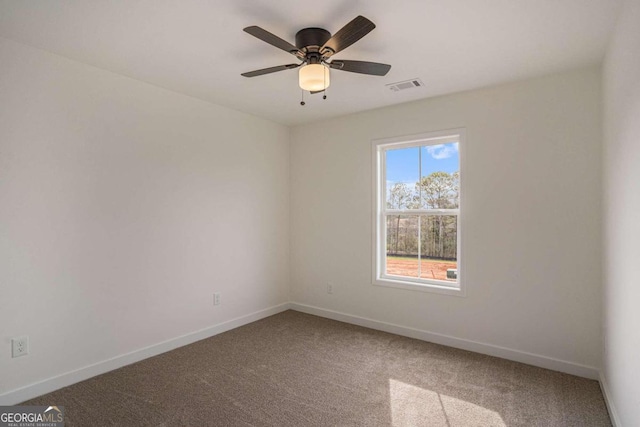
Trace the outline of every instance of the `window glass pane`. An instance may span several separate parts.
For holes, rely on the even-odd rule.
[[[421,254],[420,277],[426,279],[444,280],[453,282],[457,282],[457,216],[453,215],[422,215],[420,218],[420,236]]]
[[[418,216],[412,215],[388,215],[386,222],[387,228],[386,232],[387,236],[386,249],[386,275],[414,277],[418,278]]]
[[[417,200],[415,194],[420,175],[419,168],[419,163],[420,147],[410,147],[412,148],[395,149],[385,150],[386,160],[386,201],[385,206],[389,209],[412,209]]]
[[[431,145],[421,147],[421,172],[422,174],[419,187],[421,194],[421,207],[425,209],[454,209],[459,207],[459,149],[457,142],[448,142],[443,144]]]

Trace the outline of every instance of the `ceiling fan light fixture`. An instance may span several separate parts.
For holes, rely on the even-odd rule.
[[[317,64],[309,64],[300,68],[299,73],[299,86],[304,90],[312,92],[321,91],[330,86],[330,75],[329,68],[325,65],[315,63]]]
[[[312,94],[322,92],[330,86],[330,68],[335,70],[377,76],[385,76],[392,66],[386,64],[355,60],[333,60],[333,55],[342,51],[365,36],[375,28],[375,24],[368,19],[359,15],[333,35],[325,29],[314,27],[304,28],[296,33],[296,46],[279,37],[257,26],[251,26],[244,28],[245,32],[279,49],[295,56],[299,62],[256,70],[240,74],[245,77],[254,77],[295,68],[299,68],[299,86],[304,91],[308,91]],[[322,99],[327,99],[325,94]],[[304,105],[303,99],[300,105]]]

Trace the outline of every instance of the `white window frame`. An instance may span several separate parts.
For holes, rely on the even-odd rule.
[[[406,136],[378,139],[372,140],[373,172],[373,236],[372,247],[373,285],[459,296],[467,296],[464,286],[462,232],[463,192],[464,169],[463,164],[465,145],[465,128],[438,131]],[[427,145],[436,145],[456,138],[458,143],[460,180],[458,209],[424,209],[390,210],[386,208],[386,169],[384,152],[389,149],[420,147]],[[429,214],[457,215],[457,283],[439,280],[386,275],[386,218],[388,214],[403,214],[412,215]]]

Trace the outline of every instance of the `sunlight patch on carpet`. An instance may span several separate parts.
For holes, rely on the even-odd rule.
[[[498,413],[469,402],[399,381],[389,378],[390,403],[392,423],[393,427],[416,426],[425,426],[434,427],[438,426],[475,425],[502,427],[507,427],[502,418]]]

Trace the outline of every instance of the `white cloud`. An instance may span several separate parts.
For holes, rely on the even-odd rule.
[[[431,155],[431,157],[437,160],[445,159],[450,157],[454,155],[458,152],[458,144],[456,143],[454,144],[440,144],[428,146],[426,148],[427,152]]]

